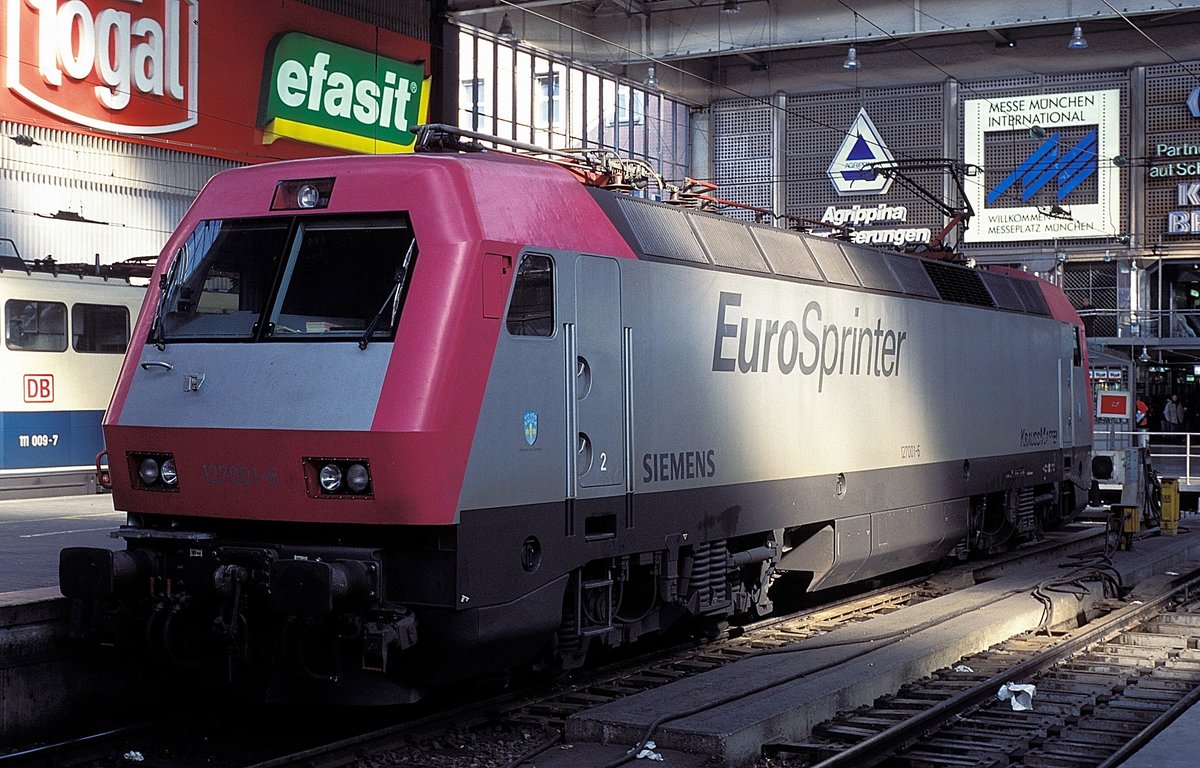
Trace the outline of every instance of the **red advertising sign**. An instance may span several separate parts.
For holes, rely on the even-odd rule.
[[[8,90],[29,104],[70,123],[116,133],[155,134],[176,132],[196,125],[198,117],[198,0],[148,0],[138,3],[125,2],[116,7],[90,7],[85,2],[60,3],[56,0],[10,0],[6,41]]]
[[[1098,416],[1103,417],[1126,417],[1130,414],[1129,407],[1129,397],[1128,393],[1120,392],[1122,393],[1101,393],[1099,397]]]
[[[268,3],[247,3],[234,0],[8,0],[3,32],[5,88],[0,89],[0,110],[8,120],[123,138],[247,162],[328,154],[331,150],[290,138],[265,143],[262,86],[265,59],[270,57],[274,40],[289,32],[308,33],[352,49],[398,61],[419,64],[428,74],[429,44],[291,0]]]

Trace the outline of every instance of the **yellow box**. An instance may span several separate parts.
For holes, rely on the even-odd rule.
[[[1162,478],[1161,483],[1161,499],[1160,530],[1163,535],[1177,535],[1180,516],[1180,500],[1178,486],[1178,480],[1174,478]]]

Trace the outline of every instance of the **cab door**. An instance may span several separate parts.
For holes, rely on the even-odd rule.
[[[567,333],[567,361],[572,380],[568,388],[574,412],[574,477],[579,487],[592,488],[624,485],[626,475],[626,378],[621,310],[620,271],[616,259],[580,255],[576,263],[574,333]]]

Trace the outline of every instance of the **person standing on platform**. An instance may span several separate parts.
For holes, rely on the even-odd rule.
[[[1184,406],[1179,402],[1179,396],[1176,394],[1172,394],[1163,411],[1164,431],[1169,432],[1182,432],[1186,410]]]
[[[1139,396],[1136,400],[1135,423],[1138,434],[1138,444],[1141,448],[1149,446],[1148,427],[1148,420],[1149,408]]]

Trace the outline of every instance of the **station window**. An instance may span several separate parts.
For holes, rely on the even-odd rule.
[[[536,126],[544,128],[560,125],[560,91],[559,72],[547,72],[536,75],[538,86],[537,102],[538,106]]]
[[[76,352],[122,354],[126,351],[129,338],[129,311],[125,306],[77,303],[72,306],[71,319],[73,348]]]
[[[513,335],[547,337],[552,336],[554,331],[554,317],[553,262],[548,256],[528,254],[522,257],[516,277],[506,322],[509,333]]]
[[[5,302],[5,343],[10,350],[64,352],[67,347],[67,316],[66,305],[62,303],[16,299],[11,299]]]
[[[462,89],[462,101],[464,105],[470,105],[469,109],[473,113],[484,114],[485,99],[487,95],[486,82],[483,78],[470,78],[461,81]]]

